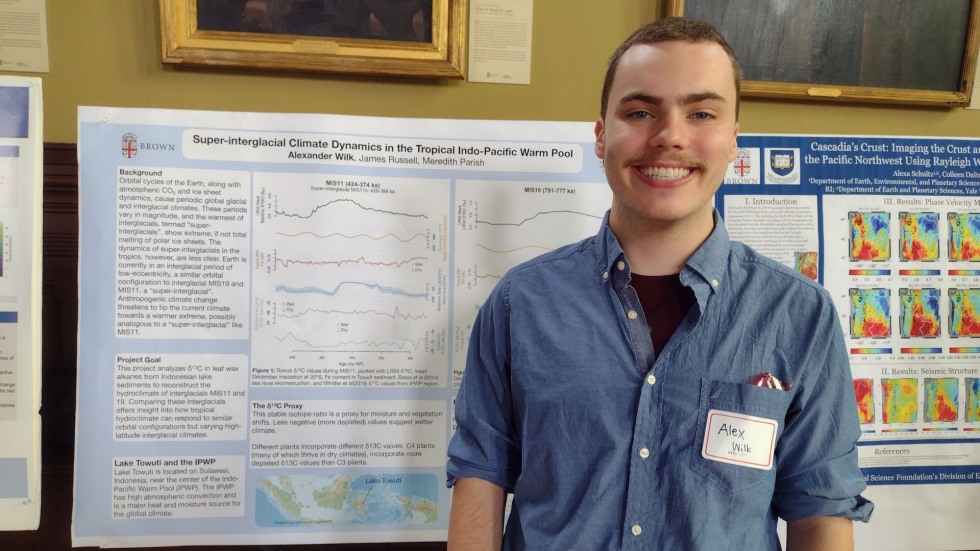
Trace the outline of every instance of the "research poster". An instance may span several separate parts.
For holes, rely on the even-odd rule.
[[[303,115],[274,115],[86,108],[80,109],[80,305],[78,419],[73,540],[76,545],[282,544],[445,540],[451,494],[445,486],[446,447],[452,432],[453,403],[475,313],[497,280],[514,264],[595,232],[611,198],[592,151],[592,124],[409,120]]]
[[[0,530],[36,530],[40,522],[41,422],[39,413],[41,393],[40,319],[41,279],[42,99],[40,78],[0,76],[0,434],[4,435],[0,440]]]
[[[476,311],[508,267],[595,232],[612,198],[593,152],[593,123],[447,120],[83,108],[79,112],[80,202],[80,320],[74,545],[118,546],[436,541],[445,539],[451,495],[444,482],[445,449],[453,430],[453,404]],[[980,304],[979,142],[955,139],[746,135],[716,200],[731,234],[827,286],[836,301],[851,354],[862,427],[861,462],[878,507],[873,525],[857,528],[861,548],[955,549],[976,536],[966,504],[977,496],[973,472],[979,471],[980,319],[974,324],[974,304]],[[948,534],[927,530],[922,503],[935,503]]]

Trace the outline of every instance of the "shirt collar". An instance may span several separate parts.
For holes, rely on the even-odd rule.
[[[731,241],[722,219],[718,211],[714,209],[713,214],[714,228],[709,236],[687,261],[685,272],[689,270],[693,272],[711,286],[712,290],[716,290],[720,285],[724,284],[724,277],[726,273],[731,246]],[[682,282],[685,277],[682,273]]]
[[[620,261],[625,261],[625,254],[617,239],[611,230],[609,223],[610,210],[607,210],[604,216],[597,239],[597,259],[600,270],[599,273],[603,280],[608,280],[610,272],[614,269],[616,264]]]
[[[709,236],[688,260],[681,276],[682,283],[689,286],[695,282],[694,277],[701,279],[714,291],[724,282],[723,278],[726,272],[727,262],[731,244],[730,238],[718,211],[714,209],[713,214],[714,228]],[[597,258],[600,268],[600,277],[607,279],[618,263],[625,260],[625,254],[620,244],[609,226],[609,213],[608,209],[604,216],[597,240]]]

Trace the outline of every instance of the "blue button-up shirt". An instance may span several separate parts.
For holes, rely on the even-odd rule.
[[[730,238],[716,212],[714,232],[686,263],[679,280],[694,291],[696,302],[658,357],[652,347],[648,323],[630,281],[629,264],[606,219],[596,236],[541,256],[510,271],[493,291],[478,316],[456,405],[457,431],[449,447],[449,485],[462,476],[491,481],[515,495],[505,534],[504,549],[777,550],[776,516],[789,520],[828,515],[867,520],[873,505],[859,495],[865,486],[854,445],[860,431],[841,324],[826,289]],[[714,410],[778,422],[772,468],[764,470],[703,458],[708,412]],[[792,385],[788,391],[749,385],[762,372]]]

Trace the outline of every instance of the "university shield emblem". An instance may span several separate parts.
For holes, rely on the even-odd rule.
[[[737,157],[732,166],[735,173],[738,177],[744,177],[748,176],[752,169],[752,155],[747,149],[738,149]]]
[[[773,149],[769,151],[770,155],[770,169],[776,174],[780,176],[787,176],[793,172],[795,165],[795,150]]]
[[[131,133],[123,134],[122,141],[122,145],[121,150],[124,157],[128,158],[132,158],[136,156],[138,150],[137,147],[137,136]]]

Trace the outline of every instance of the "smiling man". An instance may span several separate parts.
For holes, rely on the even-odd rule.
[[[613,54],[605,81],[595,147],[615,199],[597,235],[513,268],[499,283],[478,315],[456,408],[458,429],[449,447],[448,477],[454,490],[449,549],[777,550],[776,517],[786,519],[788,549],[839,550],[853,548],[851,520],[868,520],[873,505],[859,495],[864,488],[854,444],[860,432],[841,324],[824,288],[730,239],[711,201],[737,151],[740,70],[730,46],[708,24],[670,17],[639,29]],[[503,505],[507,493],[513,493],[513,509],[503,531]]]

